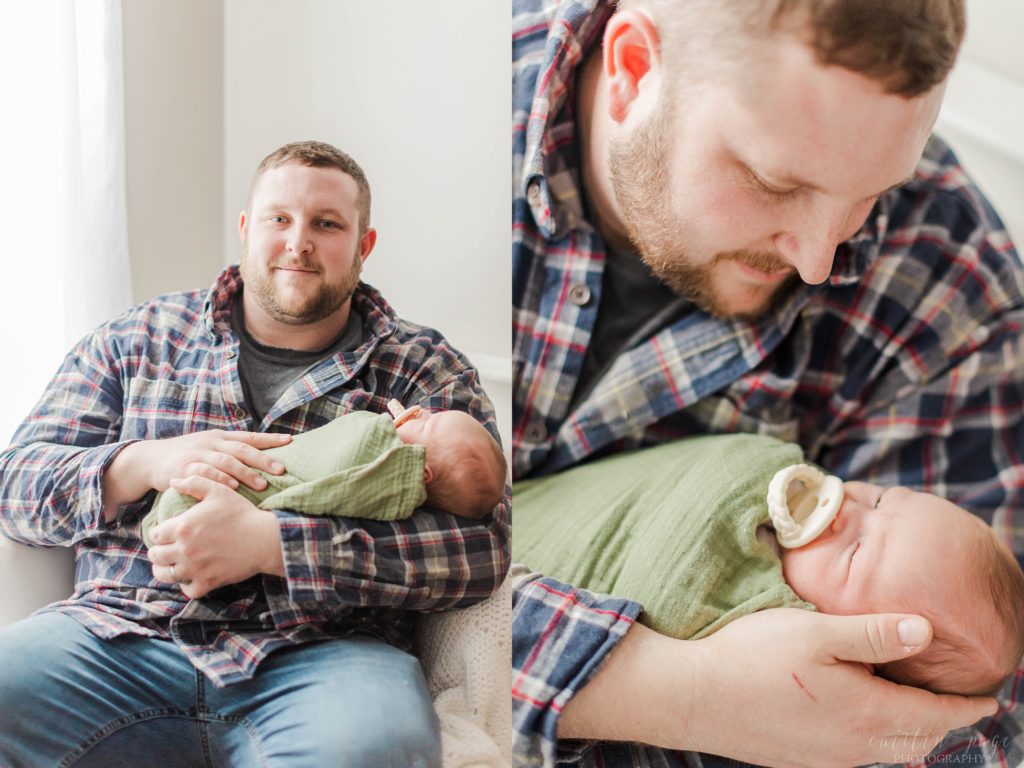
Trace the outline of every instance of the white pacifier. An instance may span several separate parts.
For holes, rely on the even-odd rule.
[[[831,524],[838,512],[844,496],[843,484],[839,477],[825,474],[816,468],[805,464],[798,464],[779,470],[770,481],[767,497],[768,509],[779,543],[786,548],[798,548],[814,540]]]
[[[422,410],[420,406],[415,404],[407,408],[400,403],[397,399],[390,399],[387,405],[387,409],[394,419],[394,425],[396,428],[413,418]]]

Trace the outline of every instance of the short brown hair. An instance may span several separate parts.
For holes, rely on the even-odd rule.
[[[673,73],[679,69],[678,49],[696,45],[695,56],[744,54],[738,39],[764,39],[776,31],[789,31],[808,44],[821,64],[841,66],[877,81],[890,93],[910,98],[924,93],[945,79],[954,63],[966,29],[964,0],[727,0],[620,0],[619,8],[647,8],[660,32],[662,59],[673,64]]]
[[[950,623],[948,606],[941,606],[941,616],[923,612],[933,625],[933,641],[923,652],[909,658],[879,666],[879,674],[898,682],[927,688],[936,692],[969,695],[992,695],[1000,685],[1019,665],[1024,654],[1024,574],[1014,556],[997,538],[992,530],[979,519],[978,526],[983,532],[970,540],[963,564],[959,564],[958,577],[964,579],[969,591],[966,597],[972,604],[960,613],[967,626],[955,626]]]
[[[256,170],[250,189],[250,200],[255,183],[265,171],[290,163],[294,163],[311,167],[333,167],[348,175],[356,182],[358,190],[357,205],[360,216],[359,228],[360,234],[364,234],[370,224],[371,194],[369,183],[364,171],[352,157],[332,145],[322,142],[310,140],[290,143],[278,148],[263,159]]]
[[[433,481],[427,485],[428,501],[442,510],[468,518],[479,519],[489,514],[503,498],[507,473],[506,459],[499,444],[482,425],[478,423],[469,440],[464,437],[453,439],[447,436],[437,439],[429,451],[428,462],[435,472]],[[457,412],[471,421],[471,416],[462,412]]]

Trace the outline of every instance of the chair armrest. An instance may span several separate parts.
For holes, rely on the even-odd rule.
[[[0,604],[0,629],[30,615],[35,610],[55,601],[68,597],[74,590],[74,552],[67,548],[36,548],[21,544],[0,536],[0,592],[4,597]]]

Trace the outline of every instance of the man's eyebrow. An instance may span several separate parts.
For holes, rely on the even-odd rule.
[[[317,209],[312,212],[315,217],[329,216],[347,221],[347,217],[338,209],[327,207],[325,208]],[[272,202],[262,206],[262,210],[267,211],[282,211],[290,208],[286,204],[278,202]]]
[[[754,170],[753,164],[749,163],[741,158],[738,158],[741,164],[749,171],[766,182],[780,187],[791,188],[801,188],[817,192],[824,191],[817,185],[804,179],[783,174],[776,174],[772,172],[759,172]],[[916,177],[913,171],[909,176],[878,193],[877,196],[881,196],[908,183]]]

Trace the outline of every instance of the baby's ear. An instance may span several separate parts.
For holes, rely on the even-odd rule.
[[[424,483],[428,484],[434,479],[434,474],[432,470],[429,465],[425,464],[424,467]]]

